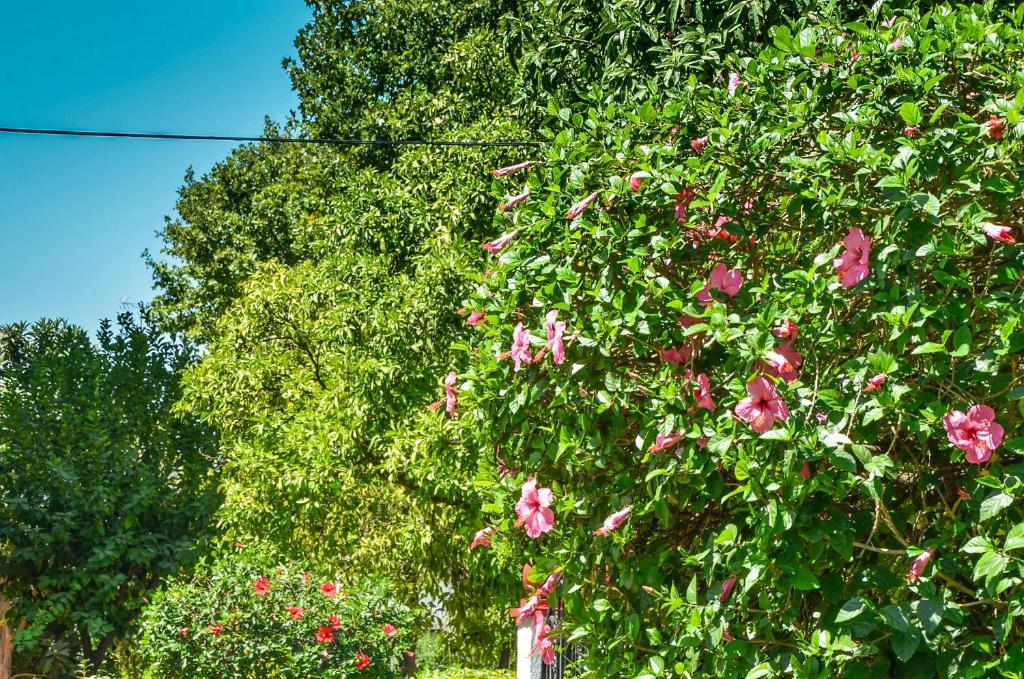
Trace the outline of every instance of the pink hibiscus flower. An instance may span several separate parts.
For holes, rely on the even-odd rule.
[[[675,217],[677,222],[681,224],[685,224],[687,220],[686,215],[689,206],[696,196],[695,192],[689,188],[684,188],[676,197],[679,202],[675,205]]]
[[[565,323],[557,320],[557,310],[550,310],[546,317],[547,348],[552,352],[552,359],[555,364],[562,364],[565,360],[565,353],[563,337],[566,327]]]
[[[719,597],[720,603],[725,603],[730,597],[737,581],[737,576],[733,575],[728,578],[723,584]]]
[[[516,230],[504,235],[493,241],[481,245],[481,248],[495,255],[499,254],[520,234],[520,230]]]
[[[527,188],[521,193],[511,198],[497,208],[501,211],[507,211],[519,205],[528,199],[530,195],[530,190]]]
[[[1010,227],[995,224],[986,222],[982,224],[982,229],[987,236],[992,239],[1007,244],[1012,245],[1017,242],[1013,235]]]
[[[533,359],[530,350],[530,343],[532,338],[530,332],[524,328],[521,322],[516,325],[513,335],[513,340],[510,355],[514,363],[514,372],[519,372],[522,366],[530,364]]]
[[[624,523],[631,513],[633,507],[629,506],[612,514],[605,519],[601,527],[593,531],[593,535],[604,537],[615,531]]]
[[[524,170],[529,170],[531,166],[531,162],[523,162],[514,165],[492,170],[492,175],[498,178],[509,176]]]
[[[993,451],[1001,444],[1004,433],[1003,427],[994,422],[995,413],[988,405],[975,405],[970,408],[966,414],[960,411],[951,411],[946,414],[943,420],[949,441],[965,452],[967,461],[973,464],[983,464],[989,460]]]
[[[638,171],[629,177],[629,186],[631,191],[635,192],[639,191],[643,184],[644,180],[650,177],[650,173],[643,171]]]
[[[473,310],[469,315],[466,321],[466,325],[473,327],[481,323],[485,320],[486,316],[486,312],[479,310]]]
[[[982,128],[985,134],[989,137],[997,140],[1003,138],[1006,132],[1006,121],[1002,118],[1000,116],[992,115],[989,120],[982,124]]]
[[[725,294],[730,298],[738,294],[744,280],[741,273],[738,269],[729,270],[725,264],[721,263],[713,268],[708,282],[704,288],[695,295],[696,299],[703,303],[710,303],[712,300],[710,292],[712,289],[717,290]]]
[[[554,499],[553,493],[550,488],[537,488],[537,480],[533,477],[528,477],[521,490],[521,497],[515,506],[516,513],[527,534],[531,538],[537,538],[542,534],[550,531],[554,528],[555,518],[550,506]]]
[[[881,390],[887,379],[887,375],[883,374],[879,374],[867,380],[867,384],[863,391],[866,393],[876,392]]]
[[[491,548],[491,538],[498,531],[493,527],[487,527],[482,529],[475,534],[470,547],[470,551],[472,551],[479,547]]]
[[[446,395],[446,411],[453,420],[454,420],[457,403],[457,393],[455,385],[457,380],[457,375],[454,371],[450,371],[446,378],[444,383]]]
[[[659,433],[656,437],[655,443],[650,447],[649,451],[652,453],[657,453],[671,448],[678,444],[684,437],[684,432],[679,432],[681,433],[665,435]]]
[[[701,155],[709,143],[709,139],[708,135],[703,137],[692,139],[690,144],[692,149],[696,152],[697,155]]]
[[[934,548],[928,548],[912,561],[909,568],[908,577],[908,581],[912,583],[922,576],[926,568],[928,563],[934,554]]]
[[[838,277],[843,287],[850,288],[867,278],[869,271],[870,240],[866,237],[860,229],[855,227],[850,230],[844,241],[845,250],[842,255],[834,260],[834,266],[837,271]]]
[[[727,89],[730,96],[734,96],[736,91],[741,84],[741,79],[739,74],[735,72],[730,72],[728,79],[728,84]]]
[[[574,219],[584,212],[593,202],[597,200],[599,194],[596,191],[572,206],[565,215],[565,219],[571,220]]]
[[[776,420],[785,421],[789,419],[789,412],[786,404],[779,395],[774,385],[769,380],[762,376],[757,376],[749,381],[746,386],[748,397],[740,401],[735,408],[735,413],[740,419],[749,424],[756,433],[762,434],[772,429]]]
[[[695,396],[698,400],[697,407],[705,409],[711,412],[715,411],[715,404],[710,394],[710,380],[706,374],[702,373],[697,376],[697,389],[695,389]]]

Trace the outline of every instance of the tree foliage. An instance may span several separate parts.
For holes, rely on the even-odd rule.
[[[466,540],[486,524],[495,529],[493,554],[479,557],[481,569],[529,559],[539,576],[560,571],[567,623],[559,634],[586,645],[586,667],[594,676],[1015,677],[1024,672],[1021,512],[1024,393],[1020,375],[1022,274],[1020,165],[1024,80],[1016,65],[1024,52],[1023,11],[1001,12],[988,5],[893,12],[881,3],[863,20],[842,23],[824,15],[774,28],[771,47],[732,57],[733,82],[694,77],[634,108],[596,103],[586,114],[551,107],[550,146],[528,174],[502,180],[494,199],[528,186],[531,197],[492,231],[516,236],[490,264],[494,272],[465,305],[487,314],[458,367],[466,447],[500,451],[517,476],[501,478],[488,461],[479,483],[489,476],[488,523],[465,528]],[[541,514],[545,501],[523,485],[528,475],[553,492],[554,528]],[[957,415],[978,404],[990,406],[998,431],[982,410]],[[556,362],[560,334],[565,344],[565,363]]]
[[[67,638],[97,667],[114,642],[125,637],[149,594],[163,578],[193,560],[217,500],[209,472],[217,444],[209,428],[193,418],[172,413],[180,395],[179,372],[193,354],[124,313],[115,328],[104,322],[94,345],[83,330],[56,320],[4,327],[0,333],[0,558],[0,592],[14,604],[7,620],[28,622],[14,637],[17,649],[30,652],[42,637]]]

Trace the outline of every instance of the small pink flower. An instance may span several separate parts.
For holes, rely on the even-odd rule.
[[[740,401],[735,408],[735,413],[742,421],[747,422],[756,433],[762,434],[773,428],[776,419],[783,421],[789,420],[789,412],[786,404],[778,394],[774,384],[762,376],[757,376],[749,381],[746,387],[748,397]]]
[[[271,583],[269,579],[265,577],[262,577],[255,580],[253,584],[253,588],[256,595],[263,596],[269,594],[271,587]]]
[[[454,419],[457,403],[457,394],[456,387],[457,375],[454,371],[450,371],[446,378],[444,383],[446,395],[446,411],[452,419]]]
[[[565,323],[557,320],[557,311],[553,309],[549,311],[546,318],[547,348],[552,352],[552,359],[555,364],[562,364],[565,360],[565,353],[563,337],[566,327]]]
[[[696,378],[697,386],[695,390],[695,396],[698,400],[697,407],[705,409],[711,412],[715,412],[715,404],[711,396],[710,391],[711,386],[708,376],[701,372]]]
[[[638,171],[629,177],[629,186],[631,191],[635,192],[639,191],[643,184],[644,180],[650,177],[650,173],[643,171]]]
[[[709,439],[705,437],[700,437],[696,439],[696,445],[701,449],[706,449]]]
[[[863,391],[866,393],[876,392],[881,390],[887,379],[887,374],[879,374],[867,380],[867,384]]]
[[[479,547],[491,548],[491,538],[498,531],[493,527],[487,527],[480,530],[475,534],[470,547],[470,551],[472,551]]]
[[[535,643],[530,655],[540,653],[543,664],[548,665],[553,664],[555,651],[553,641],[549,636],[551,631],[550,625],[543,625],[537,634]]]
[[[481,248],[495,255],[500,254],[514,239],[520,235],[520,230],[516,230],[504,235],[493,241],[481,245]]]
[[[393,637],[397,635],[399,631],[395,626],[390,623],[385,623],[382,627],[382,631],[385,636],[389,637]]]
[[[724,582],[719,597],[720,603],[725,603],[731,596],[737,580],[737,576],[733,575]]]
[[[919,134],[919,128],[915,126],[906,126],[903,131],[903,133],[906,137],[911,138],[917,137]]]
[[[650,447],[649,451],[652,453],[657,453],[671,448],[678,444],[684,437],[684,433],[681,432],[676,434],[664,435],[659,433],[656,437],[655,443]]]
[[[811,479],[812,471],[810,466],[807,461],[803,461],[801,468],[799,472],[800,477],[805,481]]]
[[[946,414],[943,420],[949,441],[965,452],[967,461],[973,464],[983,464],[989,460],[992,453],[1002,442],[1004,431],[1002,426],[994,422],[995,413],[988,405],[975,405],[970,408],[966,414],[960,411],[951,411]]]
[[[332,598],[336,596],[338,592],[337,585],[333,581],[323,582],[320,588],[322,595],[328,598]]]
[[[730,72],[728,79],[728,84],[727,89],[730,97],[735,95],[736,91],[741,84],[741,79],[739,74],[735,72]]]
[[[819,424],[820,425],[824,425],[827,420],[827,415],[822,412],[816,412],[815,417]]]
[[[514,165],[492,170],[492,175],[498,178],[509,176],[524,170],[528,170],[532,167],[530,162],[523,162]]]
[[[789,382],[795,381],[798,377],[798,373],[803,361],[802,354],[793,347],[796,337],[795,329],[789,339],[776,347],[774,351],[766,352],[765,359],[764,372]]]
[[[684,225],[687,221],[686,216],[689,205],[695,199],[696,195],[692,189],[688,188],[684,188],[676,197],[679,202],[675,205],[675,217],[677,222]]]
[[[698,156],[702,154],[709,142],[709,136],[703,136],[705,137],[696,138],[690,141],[691,146]]]
[[[605,519],[601,527],[593,531],[593,535],[604,537],[615,531],[624,523],[631,513],[633,507],[629,506],[612,514]]]
[[[522,366],[532,363],[533,358],[530,349],[530,344],[532,337],[529,331],[523,327],[523,323],[519,322],[516,327],[513,334],[513,341],[511,351],[511,357],[514,362],[514,372],[519,372]]]
[[[537,480],[533,477],[529,477],[522,487],[521,497],[514,507],[520,520],[529,538],[537,538],[542,534],[550,531],[554,528],[555,518],[550,506],[555,498],[550,488],[537,488]]]
[[[769,351],[764,354],[764,359],[770,367],[774,370],[776,374],[789,373],[793,372],[794,370],[792,365],[785,356],[775,351]]]
[[[659,349],[660,358],[665,363],[678,367],[688,360],[679,349],[671,347],[667,349]]]
[[[304,616],[304,608],[296,606],[291,606],[287,608],[289,616],[293,620],[302,620]]]
[[[538,596],[543,597],[549,596],[554,590],[559,581],[562,576],[562,572],[559,570],[550,574],[543,584],[537,591]]]
[[[1007,244],[1012,245],[1017,242],[1013,235],[1010,227],[995,224],[986,222],[981,225],[985,235],[994,240]]]
[[[998,140],[1003,138],[1006,132],[1006,121],[1002,118],[1000,116],[992,115],[989,120],[982,124],[982,128],[985,133],[990,138]]]
[[[966,502],[971,500],[972,496],[968,493],[961,487],[957,487],[956,492],[961,499]]]
[[[521,193],[511,198],[498,207],[499,211],[507,211],[519,205],[528,199],[530,195],[530,190],[527,188]]]
[[[913,583],[923,575],[928,563],[934,554],[934,548],[928,548],[912,561],[909,568],[908,577],[908,582]]]
[[[902,40],[899,38],[897,38],[891,42],[890,46],[892,50],[897,51],[901,50],[904,46]]]
[[[714,226],[708,228],[706,233],[709,238],[716,239],[728,242],[734,242],[738,241],[738,237],[725,229],[725,225],[734,222],[733,218],[723,215],[718,217]]]
[[[582,200],[572,206],[566,214],[565,219],[571,220],[576,218],[586,210],[599,196],[598,192],[594,192]]]
[[[466,325],[473,327],[480,324],[485,320],[486,316],[486,312],[481,310],[473,310],[469,315],[466,321]]]
[[[838,277],[843,287],[850,288],[867,278],[869,271],[870,240],[866,237],[860,229],[855,227],[851,229],[844,241],[845,250],[842,255],[834,260],[834,266],[837,271]]]
[[[799,326],[791,320],[786,319],[781,326],[773,328],[771,330],[772,335],[781,339],[796,339],[799,333]]]
[[[744,280],[741,273],[738,269],[729,270],[725,264],[721,263],[713,268],[707,285],[700,291],[695,296],[697,300],[703,303],[710,303],[712,299],[710,291],[714,289],[726,294],[730,298],[738,294]]]

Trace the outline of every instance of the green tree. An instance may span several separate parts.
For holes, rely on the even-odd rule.
[[[180,395],[179,372],[194,356],[192,352],[124,313],[115,328],[104,321],[94,344],[83,330],[58,320],[5,326],[0,333],[0,540],[2,595],[14,604],[7,618],[28,622],[15,636],[16,650],[30,652],[43,637],[67,637],[95,669],[102,664],[113,644],[127,635],[148,594],[165,578],[193,559],[218,498],[212,483],[211,469],[217,442],[210,429],[193,418],[172,413]]]
[[[593,676],[694,677],[1019,677],[1024,670],[1020,617],[1024,606],[1024,488],[1022,278],[1021,181],[1024,10],[998,11],[992,3],[895,11],[881,2],[860,22],[826,16],[775,26],[771,47],[729,55],[735,86],[696,77],[637,106],[611,106],[601,97],[584,113],[551,107],[550,148],[526,181],[532,197],[494,228],[519,234],[492,263],[493,273],[465,305],[485,310],[488,318],[465,348],[463,402],[476,416],[463,445],[484,451],[500,445],[508,463],[522,470],[514,481],[491,472],[486,524],[494,529],[494,568],[515,559],[532,561],[539,576],[560,571],[567,624],[553,635],[581,641]],[[550,508],[523,483],[528,475],[554,494]],[[556,361],[560,333],[567,357]]]

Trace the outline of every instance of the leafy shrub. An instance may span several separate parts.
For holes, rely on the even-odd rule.
[[[230,556],[219,559],[190,581],[172,584],[159,592],[144,614],[139,651],[153,677],[195,678],[262,677],[389,677],[397,675],[409,649],[413,648],[413,632],[420,614],[391,600],[384,584],[357,589],[344,588],[331,578],[296,563],[274,566],[267,560]]]
[[[988,5],[900,13],[879,4],[865,22],[807,21],[775,29],[772,47],[737,59],[732,85],[695,79],[630,111],[598,102],[586,116],[552,108],[551,145],[531,171],[498,181],[498,202],[529,187],[530,199],[498,217],[496,235],[506,232],[466,308],[486,314],[458,372],[458,426],[470,446],[488,452],[477,486],[488,489],[493,551],[477,550],[478,568],[512,571],[527,558],[539,575],[562,571],[565,631],[587,647],[586,664],[594,676],[1009,677],[1024,673],[1019,617],[1024,611],[1024,490],[1022,273],[1021,178],[1023,10],[1002,14]],[[544,493],[520,492],[528,475],[554,492],[550,509]],[[495,471],[489,451],[496,451],[515,476]]]

